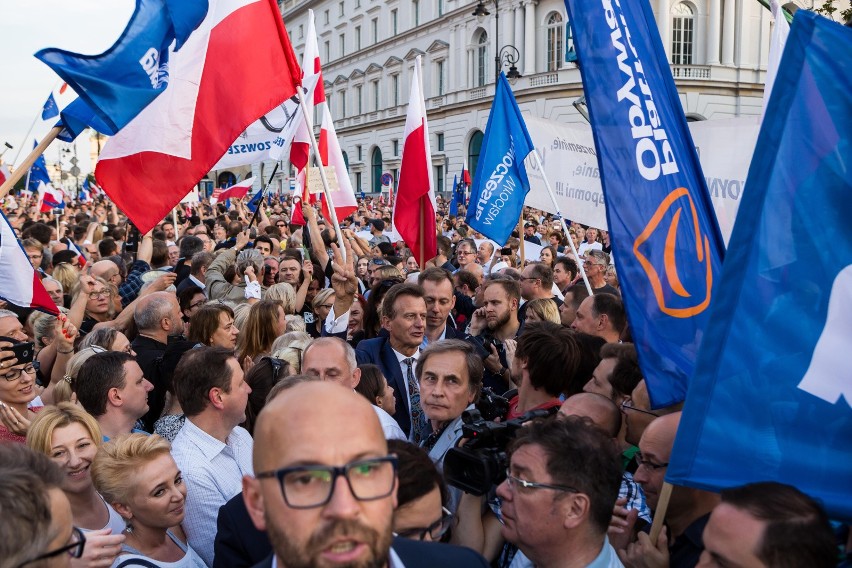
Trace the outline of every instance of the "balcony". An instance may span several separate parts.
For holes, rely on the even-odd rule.
[[[530,87],[538,87],[548,85],[555,84],[559,82],[559,76],[557,72],[553,72],[534,76],[530,80]]]
[[[486,87],[478,87],[480,88],[471,89],[469,92],[469,100],[474,100],[485,97],[487,93],[486,91]]]
[[[710,66],[682,65],[672,65],[671,68],[672,74],[675,79],[710,79],[711,75],[711,70]]]

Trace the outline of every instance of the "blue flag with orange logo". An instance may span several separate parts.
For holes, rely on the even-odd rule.
[[[614,254],[630,326],[653,407],[658,408],[684,400],[703,332],[709,322],[708,311],[724,254],[724,244],[653,14],[647,0],[590,2],[586,0],[566,0],[593,131]]]
[[[821,501],[833,518],[852,520],[852,366],[849,351],[852,341],[852,210],[852,87],[852,30],[805,10],[798,10],[793,23],[757,143],[722,275],[725,285],[713,300],[712,317],[699,355],[666,477],[667,481],[714,491],[763,479],[791,484]]]

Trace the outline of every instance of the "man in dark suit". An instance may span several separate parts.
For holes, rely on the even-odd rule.
[[[456,299],[452,274],[448,271],[438,267],[425,269],[418,277],[418,284],[424,289],[427,311],[425,336],[421,347],[424,348],[429,344],[442,339],[450,339],[463,338],[463,333],[458,332],[454,326],[454,322],[450,315],[456,303]]]
[[[485,560],[471,550],[440,544],[392,539],[392,524],[397,498],[396,457],[390,456],[378,419],[366,400],[349,389],[330,382],[307,382],[292,387],[286,396],[273,399],[261,413],[255,428],[254,462],[255,476],[244,476],[244,493],[249,514],[256,527],[269,533],[275,553],[255,567],[271,567],[273,563],[290,568],[305,568],[317,565],[399,566],[486,567]]]
[[[427,309],[423,290],[420,286],[408,283],[394,285],[388,292],[382,302],[381,324],[389,334],[386,338],[382,336],[360,342],[355,350],[358,364],[370,363],[379,366],[389,385],[393,387],[396,400],[396,412],[393,416],[410,440],[419,444],[421,431],[425,421],[420,404],[420,399],[415,374],[416,363],[426,330]]]

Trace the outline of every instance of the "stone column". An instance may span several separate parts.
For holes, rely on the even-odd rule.
[[[670,27],[671,21],[670,6],[671,0],[657,0],[657,20],[659,31],[666,55],[667,61],[671,62],[671,38]]]
[[[526,0],[524,3],[524,55],[524,74],[529,75],[536,73],[536,41],[535,34],[536,24],[535,17],[536,19],[535,0]]]
[[[521,52],[524,48],[524,18],[523,9],[520,4],[514,8],[514,45]],[[523,53],[517,64],[522,75],[526,73],[526,69],[524,65]]]
[[[722,44],[722,64],[732,66],[734,63],[735,26],[736,22],[735,0],[724,0],[723,19]]]
[[[709,6],[707,33],[707,52],[706,63],[709,65],[719,65],[719,53],[720,39],[719,35],[721,20],[721,8],[720,4],[721,0],[708,0]]]

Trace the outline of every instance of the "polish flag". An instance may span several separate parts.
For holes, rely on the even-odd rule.
[[[6,182],[5,181],[11,177],[11,174],[8,168],[4,165],[0,165],[0,185],[1,185]]]
[[[297,169],[302,189],[301,198],[312,204],[321,203],[323,217],[330,222],[331,216],[328,204],[323,193],[308,193],[304,179],[310,148],[310,138],[313,134],[307,123],[312,121],[314,108],[320,109],[321,125],[318,146],[321,163],[325,166],[334,166],[339,188],[330,192],[337,219],[343,219],[357,210],[357,202],[333,123],[333,119],[326,100],[313,11],[309,10],[308,26],[302,67],[304,72],[303,82],[316,81],[313,97],[305,100],[308,113],[308,121],[301,117],[290,150],[290,161]],[[297,219],[301,216],[299,211]]]
[[[178,52],[170,52],[170,76],[168,88],[104,146],[95,172],[98,182],[109,196],[144,234],[163,219],[213,166],[238,136],[254,121],[295,94],[299,80],[300,70],[282,22],[278,6],[274,0],[210,0],[210,7],[206,17]]]
[[[412,251],[415,258],[420,266],[437,255],[436,212],[436,201],[432,183],[432,163],[425,103],[422,89],[421,58],[416,56],[405,126],[404,141],[397,193],[394,205],[394,227],[399,234]]]
[[[69,238],[67,241],[68,250],[74,252],[77,256],[80,269],[84,268],[88,262],[85,256],[76,244]]]
[[[58,316],[59,311],[56,305],[46,291],[38,275],[27,257],[6,217],[0,212],[0,271],[0,297],[10,303],[22,307],[35,308]]]
[[[463,184],[468,187],[471,185],[471,178],[467,164],[464,160],[463,165],[462,173],[461,175]]]
[[[211,197],[211,202],[212,204],[232,198],[242,198],[247,195],[253,184],[255,177],[252,176],[224,190],[217,196],[215,198]]]

